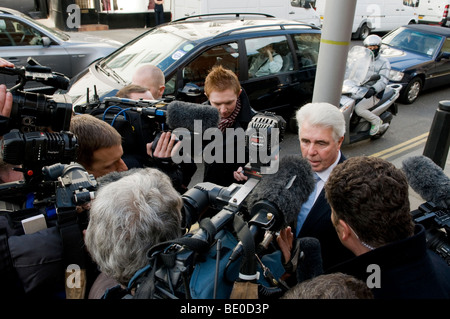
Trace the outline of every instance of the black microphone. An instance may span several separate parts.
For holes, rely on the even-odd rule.
[[[446,176],[441,167],[436,164],[428,157],[422,155],[420,156],[415,156],[407,158],[403,162],[403,170],[405,173],[409,184],[413,190],[419,194],[422,198],[428,202],[432,202],[436,205],[442,208],[450,207],[450,178]]]
[[[317,238],[309,237],[304,237],[299,239],[300,253],[297,262],[297,282],[301,282],[312,278],[317,276],[323,274],[323,266],[322,259],[320,242]]]
[[[253,218],[249,221],[250,231],[256,238],[260,228],[270,229],[272,231],[277,231],[289,225],[295,225],[297,217],[303,203],[307,201],[315,186],[312,169],[307,160],[297,155],[287,155],[280,160],[279,169],[275,174],[263,175],[259,183],[250,194],[247,199],[247,204],[250,209],[250,213]],[[240,241],[233,251],[229,258],[229,264],[238,258],[243,252],[242,244]]]
[[[195,120],[201,121],[201,130],[202,134],[208,128],[218,127],[220,119],[219,111],[214,107],[209,105],[192,103],[181,101],[172,101],[167,106],[167,123],[171,129],[185,128],[191,132],[201,133],[198,129],[199,124],[195,125]]]

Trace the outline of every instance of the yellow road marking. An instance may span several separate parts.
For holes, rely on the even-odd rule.
[[[375,157],[379,157],[385,159],[386,159],[393,156],[412,148],[416,146],[426,142],[429,132],[428,132],[421,135],[404,142],[374,154],[373,154],[369,156]]]

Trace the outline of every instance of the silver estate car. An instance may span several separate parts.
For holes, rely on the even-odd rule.
[[[49,67],[55,72],[60,72],[70,78],[86,68],[92,62],[98,59],[107,56],[123,44],[113,40],[108,40],[97,37],[82,35],[75,32],[69,34],[46,27],[37,21],[18,11],[11,9],[0,7],[0,57],[5,59],[13,63],[17,66],[23,66],[27,64],[28,57],[32,57],[39,63],[44,66]],[[16,77],[0,74],[0,83],[5,83],[9,88],[15,84]],[[30,89],[41,86],[38,82],[28,82],[25,88]]]

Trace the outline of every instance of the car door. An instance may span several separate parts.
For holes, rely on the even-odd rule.
[[[243,86],[250,100],[252,107],[258,111],[270,111],[279,113],[290,108],[290,101],[286,93],[289,93],[291,86],[290,76],[286,75],[294,70],[294,57],[291,49],[288,43],[288,39],[286,35],[278,35],[273,36],[244,39],[245,54],[242,56],[246,57],[244,64],[246,67],[246,73],[241,76]],[[272,62],[267,54],[267,50],[272,51]]]
[[[15,64],[15,67],[26,66],[28,57],[32,57],[39,63],[44,66],[50,67],[53,71],[65,74],[71,74],[71,61],[65,49],[53,39],[27,23],[14,18],[4,17],[0,17],[0,57],[1,57]],[[8,87],[15,85],[16,77],[10,76],[5,76],[5,82]],[[25,88],[28,89],[43,86],[34,82],[28,82]]]
[[[433,71],[428,80],[430,82],[426,85],[429,87],[434,87],[444,85],[450,83],[450,59],[448,56],[450,53],[450,37],[445,37],[441,48],[437,54],[437,57],[435,61],[435,66]],[[441,57],[445,52],[448,57]]]
[[[241,82],[246,91],[250,99],[253,108],[259,111],[271,111],[284,116],[287,121],[296,109],[311,99],[312,95],[316,68],[318,49],[320,35],[317,33],[317,49],[312,60],[307,61],[306,49],[311,47],[310,43],[304,43],[305,38],[301,37],[300,34],[293,36],[275,36],[262,38],[246,39],[245,42],[248,69],[249,73],[246,80]],[[276,52],[282,56],[283,62],[282,68],[277,72],[260,76],[252,76],[251,71],[253,61],[257,51],[266,43],[271,43]]]

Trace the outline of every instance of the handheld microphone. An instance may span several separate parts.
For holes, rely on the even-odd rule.
[[[297,263],[297,282],[301,282],[312,278],[317,276],[323,274],[323,267],[320,243],[318,239],[313,237],[304,237],[299,239],[300,253]]]
[[[428,202],[432,202],[438,206],[444,208],[450,207],[450,178],[446,176],[442,169],[429,158],[422,155],[420,156],[414,156],[404,160],[402,168],[406,175],[408,182],[412,189],[418,193],[422,198]]]
[[[209,128],[217,127],[220,120],[220,115],[218,111],[215,107],[208,105],[192,103],[181,101],[172,101],[167,106],[167,123],[171,129],[185,128],[191,132],[195,132],[200,133],[198,129],[199,125],[195,125],[196,121],[201,121],[201,131],[202,133]]]
[[[277,231],[289,225],[295,225],[296,220],[302,206],[307,200],[314,188],[315,184],[311,167],[307,160],[297,155],[288,155],[280,160],[279,170],[275,174],[263,175],[260,182],[250,194],[247,199],[248,208],[251,208],[250,212],[253,217],[249,222],[251,232],[255,238],[261,228]],[[230,256],[228,264],[234,261],[242,255],[243,251],[242,243],[240,241]]]

